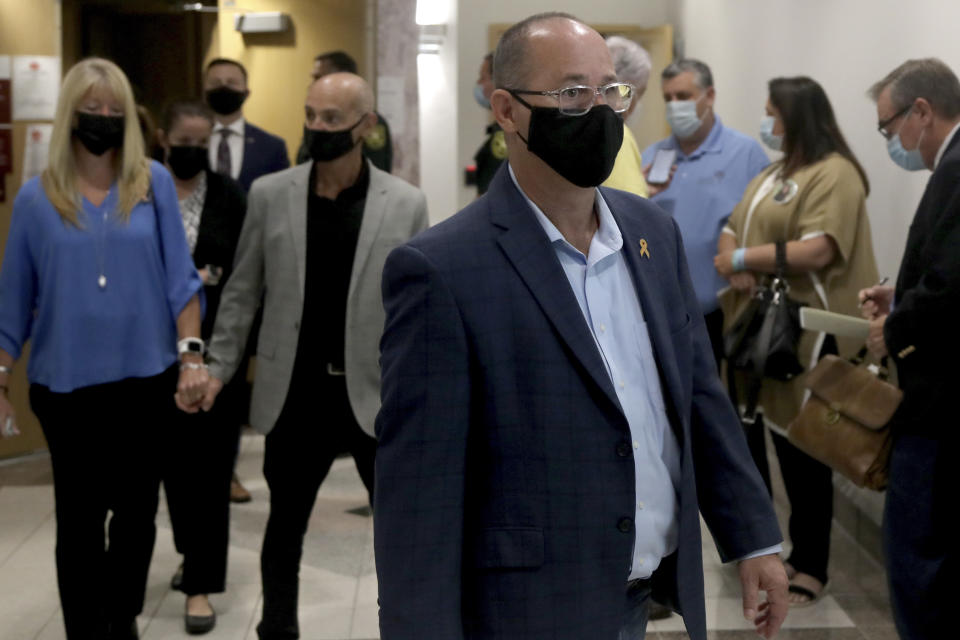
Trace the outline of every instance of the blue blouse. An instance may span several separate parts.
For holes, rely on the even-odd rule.
[[[84,198],[79,216],[81,229],[63,221],[46,196],[38,177],[22,186],[16,198],[0,276],[0,347],[18,359],[28,338],[33,342],[27,370],[29,381],[49,387],[53,392],[68,392],[81,387],[158,374],[176,362],[177,316],[202,286],[188,249],[172,177],[162,165],[151,161],[151,193],[133,208],[128,223],[121,222],[116,212],[118,191],[115,183],[99,208]]]

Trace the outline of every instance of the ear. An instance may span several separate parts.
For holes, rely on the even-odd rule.
[[[162,129],[158,128],[156,131],[156,137],[158,144],[165,148],[169,146],[166,132]]]
[[[920,119],[921,123],[925,126],[929,124],[933,120],[934,114],[932,106],[927,99],[920,97],[915,102],[913,107]]]
[[[711,105],[714,103],[716,94],[714,87],[709,87],[706,91],[706,99]]]
[[[375,112],[370,111],[363,117],[362,122],[357,126],[361,138],[364,138],[373,131],[378,121],[378,118]]]
[[[514,133],[518,131],[518,125],[516,121],[516,115],[515,106],[511,95],[505,89],[495,89],[490,96],[490,101],[491,107],[494,117],[503,130],[508,133]]]

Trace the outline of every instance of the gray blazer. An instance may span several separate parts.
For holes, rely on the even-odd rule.
[[[260,433],[269,433],[279,416],[288,393],[299,338],[303,304],[306,254],[306,221],[308,193],[312,163],[306,163],[256,179],[248,196],[248,209],[237,249],[233,271],[224,288],[209,348],[210,375],[226,383],[233,377],[241,360],[255,313],[264,295],[263,323],[258,337],[257,362],[250,414],[251,425]],[[428,226],[426,200],[421,191],[400,179],[379,170],[369,163],[370,179],[349,285],[345,326],[345,356],[346,384],[351,407],[360,426],[373,436],[374,421],[380,406],[379,341],[385,324],[380,285],[384,262],[392,249],[404,243]],[[322,371],[325,363],[317,363],[318,371]]]

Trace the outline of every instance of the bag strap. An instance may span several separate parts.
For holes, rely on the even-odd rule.
[[[786,256],[786,245],[785,241],[779,240],[775,242],[775,265],[777,278],[784,282],[787,267]]]
[[[760,328],[757,339],[754,344],[754,368],[748,374],[745,409],[742,419],[744,423],[750,425],[754,423],[756,418],[756,411],[770,347],[773,336],[773,331],[778,308],[783,302],[784,294],[776,288],[770,288],[771,301],[764,312],[763,321]]]

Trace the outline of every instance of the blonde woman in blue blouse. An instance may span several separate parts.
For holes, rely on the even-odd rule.
[[[201,284],[187,246],[173,182],[165,167],[146,158],[129,82],[117,65],[104,59],[91,58],[77,63],[64,77],[52,134],[48,170],[25,184],[16,197],[0,278],[0,387],[7,387],[9,373],[28,339],[32,342],[29,363],[30,401],[49,445],[54,476],[57,525],[56,561],[63,618],[69,640],[137,638],[136,616],[141,612],[154,539],[159,477],[156,452],[174,410],[196,411],[207,382],[199,338],[202,313]],[[8,399],[0,392],[0,423],[14,413]],[[108,536],[103,534],[109,512]]]

